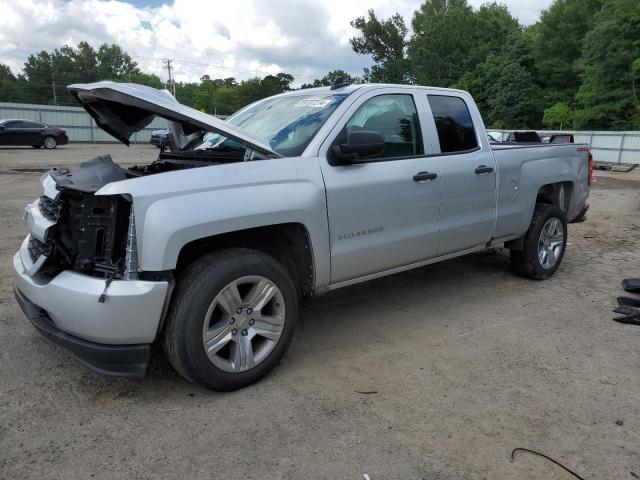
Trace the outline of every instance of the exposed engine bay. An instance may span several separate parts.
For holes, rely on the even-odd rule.
[[[150,164],[146,165],[137,165],[129,168],[126,173],[128,178],[172,171],[229,163],[240,162],[244,160],[245,148],[230,149],[222,148],[224,149],[206,150],[185,150],[179,151],[161,152],[158,159]]]
[[[122,276],[124,271],[127,243],[127,232],[131,210],[130,202],[122,196],[102,196],[93,194],[105,184],[127,178],[125,170],[113,163],[110,156],[102,156],[86,162],[75,168],[54,168],[48,172],[55,182],[60,192],[55,200],[46,195],[42,195],[38,203],[39,212],[53,224],[47,231],[45,242],[32,238],[29,247],[30,254],[34,262],[41,255],[46,255],[47,259],[41,272],[55,274],[62,270],[68,269],[93,276],[117,278]]]
[[[43,273],[55,274],[66,269],[101,278],[123,278],[128,274],[127,267],[131,268],[130,255],[134,252],[135,232],[133,226],[134,218],[129,199],[119,195],[93,195],[103,186],[116,181],[179,170],[243,161],[244,149],[227,149],[220,151],[199,151],[162,152],[157,160],[148,165],[136,165],[126,169],[113,162],[110,155],[100,156],[71,168],[54,168],[48,172],[55,182],[59,194],[55,200],[43,194],[37,205],[41,214],[55,224],[48,229],[46,243],[33,238],[29,246],[30,254],[34,262],[43,254],[47,259],[42,269]]]

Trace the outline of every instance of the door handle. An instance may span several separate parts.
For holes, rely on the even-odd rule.
[[[493,172],[494,168],[493,167],[489,167],[484,165],[481,165],[475,169],[475,173],[479,175],[484,175]]]
[[[437,178],[437,174],[435,173],[423,172],[419,172],[413,176],[413,180],[416,182],[429,181],[433,180]]]

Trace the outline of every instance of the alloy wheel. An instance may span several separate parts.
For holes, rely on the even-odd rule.
[[[46,137],[44,141],[44,146],[48,149],[54,149],[56,146],[56,142],[54,138],[52,137]]]
[[[217,367],[227,372],[237,373],[251,369],[264,361],[276,346],[284,328],[285,320],[285,304],[283,294],[272,281],[262,276],[245,276],[232,281],[219,292],[208,309],[203,324],[202,337],[205,351],[210,361]]]
[[[547,220],[541,231],[538,243],[538,256],[541,266],[546,269],[550,269],[556,264],[562,253],[564,246],[564,228],[562,222],[557,218],[554,217]]]

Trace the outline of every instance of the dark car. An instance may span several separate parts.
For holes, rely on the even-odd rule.
[[[508,142],[525,143],[541,143],[542,140],[536,131],[515,131],[508,134],[506,141]]]
[[[169,137],[170,133],[169,130],[164,129],[162,130],[156,130],[151,133],[150,143],[157,146],[162,152],[165,148],[169,147]]]
[[[31,146],[34,148],[39,148],[43,146],[48,149],[55,149],[57,145],[64,145],[68,143],[69,139],[64,129],[56,127],[50,127],[44,124],[27,120],[12,119],[0,120],[0,145],[25,146]]]

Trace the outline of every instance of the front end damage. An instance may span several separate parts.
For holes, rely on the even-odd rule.
[[[134,213],[130,199],[122,195],[95,195],[96,191],[106,184],[126,178],[126,173],[107,156],[97,158],[72,169],[53,169],[42,177],[42,196],[26,207],[24,217],[29,233],[14,257],[13,264],[16,300],[37,329],[51,340],[68,348],[86,365],[103,374],[138,378],[143,376],[147,366],[151,344],[156,338],[167,301],[171,281],[168,277],[148,279],[138,271]]]
[[[24,218],[30,233],[28,251],[30,259],[41,273],[54,275],[64,270],[70,270],[97,278],[115,279],[126,278],[131,279],[138,274],[130,270],[138,265],[131,259],[137,259],[137,252],[132,251],[132,245],[135,241],[134,217],[130,199],[120,195],[95,195],[96,191],[106,184],[126,178],[126,172],[112,161],[110,156],[106,155],[83,163],[75,168],[53,168],[42,177],[43,191],[41,197],[26,207]]]
[[[180,104],[167,93],[140,85],[100,82],[92,84],[70,86],[69,90],[101,128],[128,146],[130,136],[145,127],[157,116],[167,120],[177,151],[161,152],[159,158],[151,164],[122,169],[107,155],[85,162],[76,167],[52,169],[42,176],[42,196],[26,207],[24,219],[29,233],[13,259],[13,268],[16,298],[23,311],[37,329],[51,340],[68,348],[85,364],[102,374],[133,377],[143,377],[148,362],[150,345],[157,337],[170,296],[172,280],[170,272],[144,272],[139,269],[135,208],[130,193],[106,194],[99,191],[107,185],[153,175],[219,164],[280,157],[265,141],[231,124]],[[213,151],[195,151],[185,148],[208,133],[222,135],[231,142]]]

